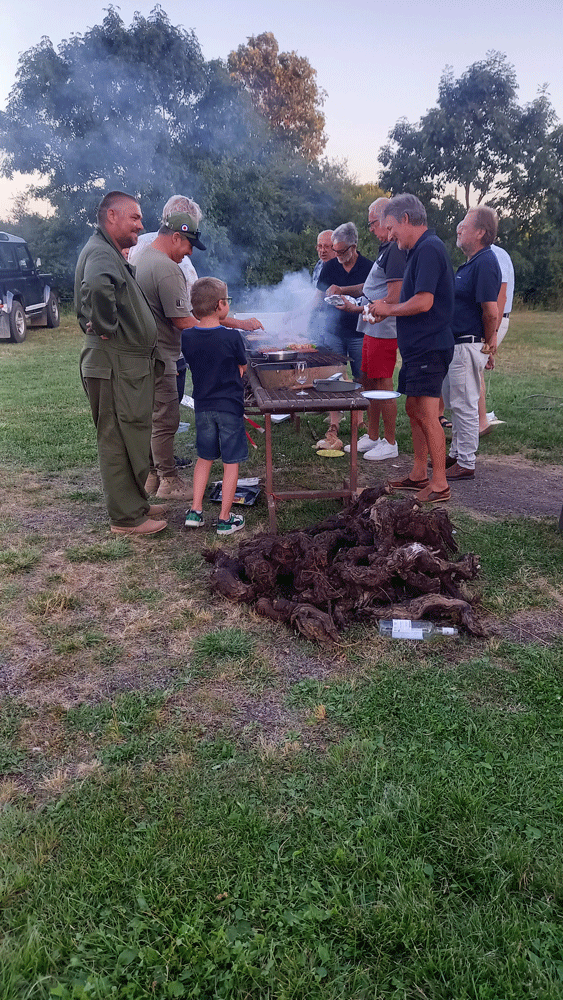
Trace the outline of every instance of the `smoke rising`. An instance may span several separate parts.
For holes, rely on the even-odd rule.
[[[235,310],[235,316],[252,315],[261,321],[268,335],[268,340],[280,348],[294,342],[304,342],[309,336],[308,332],[310,317],[318,293],[312,284],[310,274],[304,269],[299,272],[287,273],[278,285],[254,289],[245,295],[239,304],[240,308]]]

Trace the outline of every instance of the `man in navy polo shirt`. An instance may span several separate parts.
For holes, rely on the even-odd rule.
[[[386,299],[375,301],[369,308],[378,321],[388,316],[397,316],[397,340],[403,363],[399,375],[398,388],[406,397],[406,412],[410,419],[414,454],[413,468],[407,478],[388,482],[391,489],[416,491],[416,499],[423,502],[436,503],[450,499],[450,490],[446,478],[444,433],[439,421],[439,406],[442,384],[453,355],[452,325],[454,302],[454,279],[452,267],[443,242],[427,226],[426,210],[418,198],[410,194],[401,194],[391,199],[385,211],[389,239],[397,241],[399,248],[407,250],[406,265],[399,303],[391,303]],[[429,481],[427,469],[429,455],[432,463],[432,476]]]
[[[502,278],[498,261],[490,246],[497,236],[498,223],[496,212],[487,205],[469,210],[458,227],[457,244],[467,257],[467,262],[459,267],[455,279],[455,305],[453,327],[455,346],[453,359],[444,382],[443,390],[444,404],[451,409],[452,423],[452,442],[448,459],[446,477],[450,481],[474,478],[476,453],[479,442],[479,418],[478,407],[482,373],[488,358],[495,355],[497,348],[498,309],[497,304]]]

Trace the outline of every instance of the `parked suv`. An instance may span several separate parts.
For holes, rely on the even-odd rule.
[[[21,342],[25,340],[28,326],[45,326],[53,328],[59,326],[60,320],[58,295],[52,288],[52,275],[38,273],[39,259],[34,263],[26,243],[22,238],[0,231],[0,340],[10,340],[14,342]]]

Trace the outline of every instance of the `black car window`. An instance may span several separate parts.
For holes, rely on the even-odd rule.
[[[0,273],[18,270],[18,266],[15,254],[12,245],[5,245],[0,244]]]
[[[15,247],[16,255],[21,271],[28,272],[34,268],[33,261],[26,245],[22,244],[16,244]]]

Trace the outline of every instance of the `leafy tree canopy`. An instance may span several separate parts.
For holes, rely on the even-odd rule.
[[[515,194],[540,166],[534,167],[534,161],[547,141],[555,114],[543,90],[533,103],[523,108],[517,103],[517,83],[514,70],[502,53],[492,51],[482,61],[474,63],[456,80],[450,67],[446,68],[440,80],[437,105],[426,113],[416,126],[401,119],[389,133],[390,142],[381,150],[379,159],[383,166],[380,182],[394,192],[407,189],[416,192],[423,200],[443,194],[447,184],[456,185],[463,191],[465,206],[469,207],[473,197],[479,204],[485,196],[508,197]]]
[[[268,32],[248,38],[248,43],[231,52],[228,58],[228,67],[233,79],[249,92],[254,104],[269,123],[275,135],[288,142],[294,150],[303,152],[308,159],[315,159],[322,153],[326,145],[327,138],[323,131],[326,120],[320,110],[326,97],[325,91],[319,88],[316,81],[316,72],[305,57],[300,57],[294,52],[279,52],[279,46],[273,34]]]
[[[288,234],[343,221],[339,207],[350,180],[341,168],[311,158],[316,134],[317,150],[322,149],[322,118],[310,111],[321,98],[311,66],[292,54],[277,55],[277,42],[268,35],[282,71],[282,91],[294,97],[293,130],[275,127],[254,104],[251,94],[235,80],[222,60],[205,61],[194,33],[172,25],[159,5],[146,18],[137,13],[127,29],[114,7],[109,7],[102,23],[53,47],[48,37],[21,55],[16,78],[5,112],[0,114],[0,144],[3,174],[39,172],[42,181],[29,192],[50,201],[56,218],[44,231],[68,239],[66,271],[71,272],[77,251],[86,238],[102,193],[118,187],[139,197],[147,229],[157,226],[163,204],[173,192],[187,194],[199,202],[204,212],[205,241],[209,251],[198,263],[203,273],[223,269],[231,282],[272,269],[278,242],[288,244]],[[312,102],[306,117],[307,94]],[[61,263],[60,245],[54,257]]]

